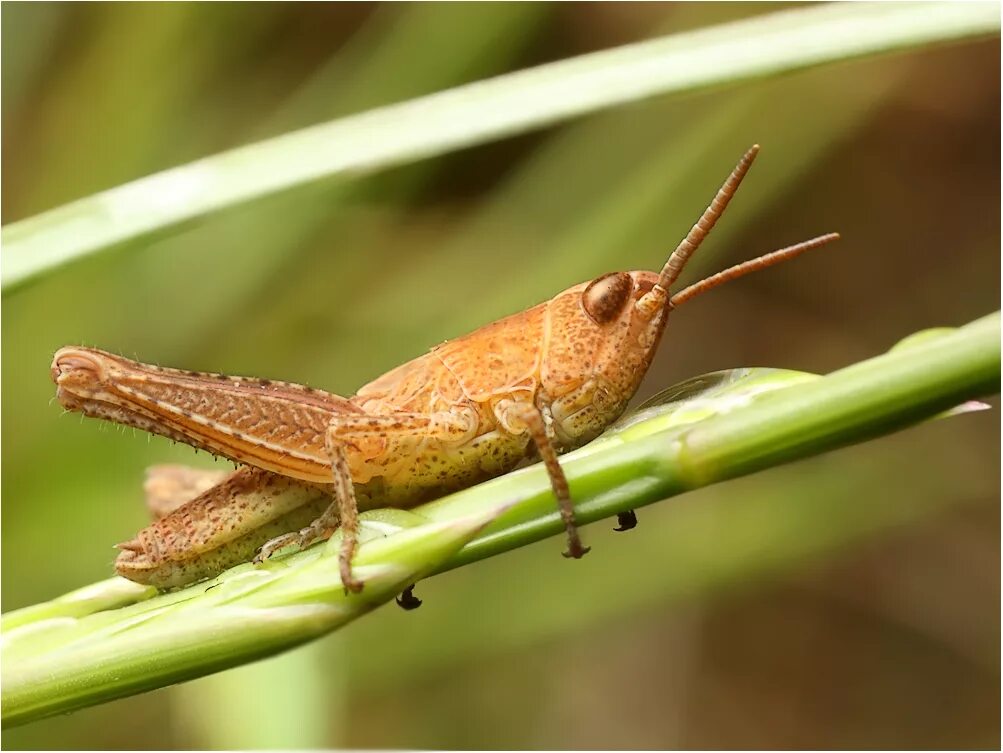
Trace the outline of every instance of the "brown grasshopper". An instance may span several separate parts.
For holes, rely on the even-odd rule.
[[[567,533],[567,557],[579,558],[589,551],[580,541],[568,485],[557,455],[589,442],[621,415],[649,367],[671,310],[717,285],[790,258],[839,238],[831,233],[739,264],[671,295],[668,290],[728,204],[759,151],[756,144],[742,158],[704,213],[659,271],[613,272],[567,289],[550,300],[445,343],[376,379],[348,398],[290,383],[169,369],[143,364],[91,348],[67,347],[56,352],[51,370],[60,403],[67,409],[144,429],[206,450],[246,466],[225,478],[192,476],[170,493],[167,515],[123,547],[116,566],[124,576],[169,587],[212,575],[255,554],[256,562],[289,545],[307,546],[343,529],[339,560],[343,587],[356,592],[364,585],[353,577],[351,564],[358,537],[358,509],[379,506],[406,507],[506,472],[534,453],[544,461]],[[211,486],[188,504],[178,504],[195,491],[188,482]],[[163,470],[149,483],[164,485]],[[166,575],[157,569],[173,562]]]

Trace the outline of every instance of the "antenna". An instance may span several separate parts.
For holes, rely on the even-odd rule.
[[[671,297],[669,303],[672,308],[678,307],[689,300],[727,282],[796,257],[805,252],[827,244],[840,238],[840,233],[829,233],[764,255],[728,268],[685,288]]]
[[[760,150],[759,144],[754,144],[743,156],[698,221],[671,254],[659,275],[659,285],[666,291],[675,282],[687,262],[713,227],[731,200]]]

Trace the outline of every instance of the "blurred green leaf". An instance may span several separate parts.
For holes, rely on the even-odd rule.
[[[553,123],[574,116],[663,93],[691,91],[717,84],[782,73],[822,63],[991,32],[999,28],[997,7],[989,4],[846,4],[810,7],[622,47],[545,65],[301,130],[153,175],[10,225],[4,229],[3,284],[5,290],[82,255],[110,247],[119,242],[197,216],[324,177],[355,176]]]

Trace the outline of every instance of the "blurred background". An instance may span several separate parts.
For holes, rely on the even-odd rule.
[[[847,63],[683,97],[655,99],[348,183],[321,182],[207,217],[72,265],[2,298],[2,607],[12,610],[110,576],[115,544],[146,524],[141,489],[144,466],[168,461],[212,466],[205,454],[61,412],[47,374],[52,353],[63,344],[88,344],[164,365],[292,380],[346,394],[427,348],[609,270],[658,267],[747,146],[758,140],[764,152],[728,214],[687,272],[688,281],[754,255],[830,230],[844,234],[838,246],[716,291],[675,316],[638,400],[693,375],[728,367],[769,366],[826,372],[884,351],[914,330],[965,323],[1000,307],[1000,47],[994,39]],[[417,613],[386,607],[323,640],[273,660],[5,732],[7,748],[366,747],[523,748],[998,747],[1000,743],[1000,458],[998,399],[992,410],[920,426],[895,436],[713,487],[642,510],[636,531],[613,535],[608,520],[585,531],[593,555],[570,564],[556,538],[422,583]],[[783,8],[753,4],[190,4],[36,4],[3,5],[3,224],[149,173],[313,123],[552,60]]]

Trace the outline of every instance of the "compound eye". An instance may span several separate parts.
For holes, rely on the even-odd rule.
[[[605,324],[615,319],[623,309],[629,298],[633,287],[632,277],[627,272],[617,272],[604,275],[591,282],[582,294],[582,304],[587,314],[598,324]]]

